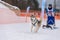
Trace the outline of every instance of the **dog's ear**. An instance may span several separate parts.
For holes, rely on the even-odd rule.
[[[34,12],[29,15],[32,16],[33,15],[34,17]]]

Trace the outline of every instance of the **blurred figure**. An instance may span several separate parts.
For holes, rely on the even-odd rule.
[[[30,6],[28,6],[26,10],[26,11],[28,14],[30,10]]]
[[[31,28],[31,32],[34,31],[34,32],[38,32],[39,28],[41,27],[42,19],[41,17],[39,21],[34,14],[31,14],[31,25],[32,23]]]
[[[55,25],[55,9],[52,7],[52,4],[49,4],[47,9],[46,9],[46,14],[47,14],[47,24],[46,27],[48,27],[51,28],[51,29],[54,28]],[[52,26],[50,27],[51,24]],[[43,27],[45,27],[43,26]],[[51,27],[52,27],[52,28]]]

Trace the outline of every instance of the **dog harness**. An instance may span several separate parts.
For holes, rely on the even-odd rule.
[[[36,26],[37,22],[39,25],[41,23],[41,19],[40,21],[38,20],[33,16],[32,18],[31,16],[31,22],[33,26]]]
[[[31,16],[31,22],[34,27],[38,21],[35,17],[36,16]]]

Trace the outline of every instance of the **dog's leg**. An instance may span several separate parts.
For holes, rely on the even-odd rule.
[[[31,26],[31,31],[32,33],[33,26]]]
[[[37,32],[38,31],[38,27],[37,26],[34,30],[34,32]]]
[[[40,26],[38,23],[36,27],[34,30],[36,32],[39,30]]]

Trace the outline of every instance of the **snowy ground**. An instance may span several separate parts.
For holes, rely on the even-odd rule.
[[[35,33],[31,32],[30,31],[31,24],[29,23],[21,23],[9,24],[1,24],[0,27],[0,40],[60,40],[60,20],[56,20],[56,27],[58,27],[58,29],[51,30],[49,29],[44,29],[40,28],[38,32],[39,33]]]

